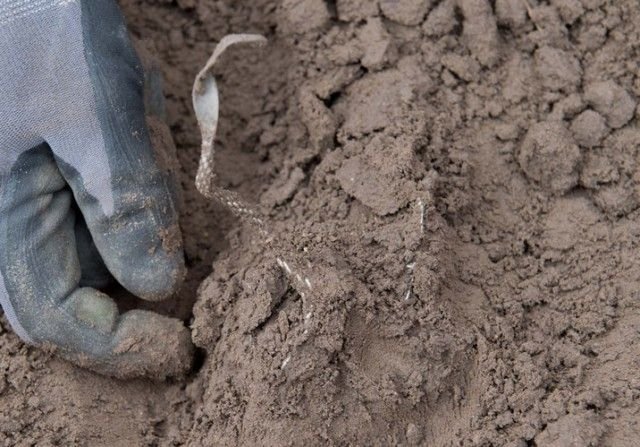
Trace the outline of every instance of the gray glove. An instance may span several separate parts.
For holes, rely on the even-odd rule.
[[[178,288],[184,274],[183,253],[170,179],[158,166],[159,155],[154,151],[146,124],[143,88],[144,72],[129,39],[120,11],[113,0],[0,0],[0,303],[15,332],[26,342],[56,346],[66,358],[103,373],[121,377],[178,375],[190,367],[192,348],[188,330],[178,321],[147,311],[135,310],[119,315],[115,301],[91,286],[100,286],[106,270],[130,292],[151,302],[165,298]]]

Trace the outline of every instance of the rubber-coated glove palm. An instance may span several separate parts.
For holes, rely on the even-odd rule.
[[[178,374],[190,367],[192,348],[188,331],[180,322],[147,311],[135,310],[119,315],[114,300],[88,285],[97,281],[88,277],[98,269],[102,258],[109,272],[131,293],[148,300],[160,300],[171,294],[183,279],[184,267],[181,241],[169,178],[158,166],[159,156],[153,149],[145,119],[143,90],[144,74],[138,58],[132,47],[120,12],[114,0],[0,0],[0,302],[16,334],[32,344],[51,344],[75,362],[106,374],[122,377],[143,376],[161,377]],[[92,237],[83,234],[84,219]],[[91,238],[98,252],[92,254]]]

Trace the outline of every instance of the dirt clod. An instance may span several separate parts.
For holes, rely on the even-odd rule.
[[[579,61],[572,55],[561,49],[545,46],[536,50],[534,58],[536,72],[539,80],[543,86],[551,90],[558,90],[571,91],[577,88],[581,80],[582,73]]]
[[[578,168],[582,158],[581,152],[568,130],[561,124],[557,122],[541,122],[531,126],[524,139],[519,151],[518,160],[520,166],[528,177],[536,182],[543,188],[555,193],[564,193],[576,185],[578,180]]]
[[[584,147],[589,148],[597,146],[608,132],[608,128],[605,119],[599,114],[592,110],[586,110],[579,115],[572,121],[571,130],[578,144]]]
[[[509,27],[515,30],[519,29],[527,23],[527,5],[526,1],[520,0],[496,0],[495,8],[498,24]]]
[[[424,19],[432,4],[432,0],[379,0],[381,13],[391,20],[407,26],[412,26],[420,24]]]
[[[636,102],[624,88],[612,81],[602,81],[586,85],[584,94],[586,101],[597,111],[606,117],[608,125],[615,129],[622,127],[633,117],[635,110]]]
[[[366,25],[360,29],[358,36],[359,42],[363,52],[363,56],[361,60],[362,66],[373,71],[381,69],[387,64],[395,60],[397,56],[397,51],[392,41],[391,37],[386,30],[380,18],[372,18],[368,20]]]
[[[291,32],[304,32],[323,27],[328,23],[330,16],[325,0],[284,0],[282,7],[283,13],[285,16],[284,26]]]
[[[490,4],[483,0],[457,0],[457,4],[463,17],[463,37],[470,51],[483,66],[492,66],[498,61],[499,41],[496,20]]]

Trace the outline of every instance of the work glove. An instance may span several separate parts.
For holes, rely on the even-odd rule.
[[[28,343],[55,347],[65,358],[102,373],[119,377],[147,376],[157,378],[180,374],[191,367],[192,349],[189,333],[182,323],[149,311],[133,310],[120,314],[114,300],[98,290],[109,274],[134,295],[153,302],[171,296],[184,277],[183,251],[171,182],[166,170],[160,169],[161,151],[153,146],[145,112],[144,71],[130,41],[120,10],[114,0],[0,0],[0,303],[14,331]]]

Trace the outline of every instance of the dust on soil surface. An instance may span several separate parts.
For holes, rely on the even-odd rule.
[[[186,381],[161,384],[113,381],[83,371],[20,343],[8,329],[0,333],[0,438],[3,444],[156,445],[311,445],[635,446],[640,428],[640,177],[638,169],[640,73],[638,67],[640,7],[635,0],[340,0],[222,1],[204,0],[120,0],[134,35],[146,41],[163,62],[171,128],[177,143],[184,197],[182,225],[190,274],[179,303],[167,311],[186,318],[196,300],[191,323],[194,342],[206,352],[203,366]],[[218,39],[231,32],[259,32],[270,38],[268,48],[232,50],[218,67],[222,103],[217,162],[218,182],[268,209],[272,232],[285,250],[282,268],[256,235],[217,204],[206,203],[194,190],[193,181],[199,154],[199,137],[189,100],[191,81]],[[307,278],[313,290],[300,286]]]

